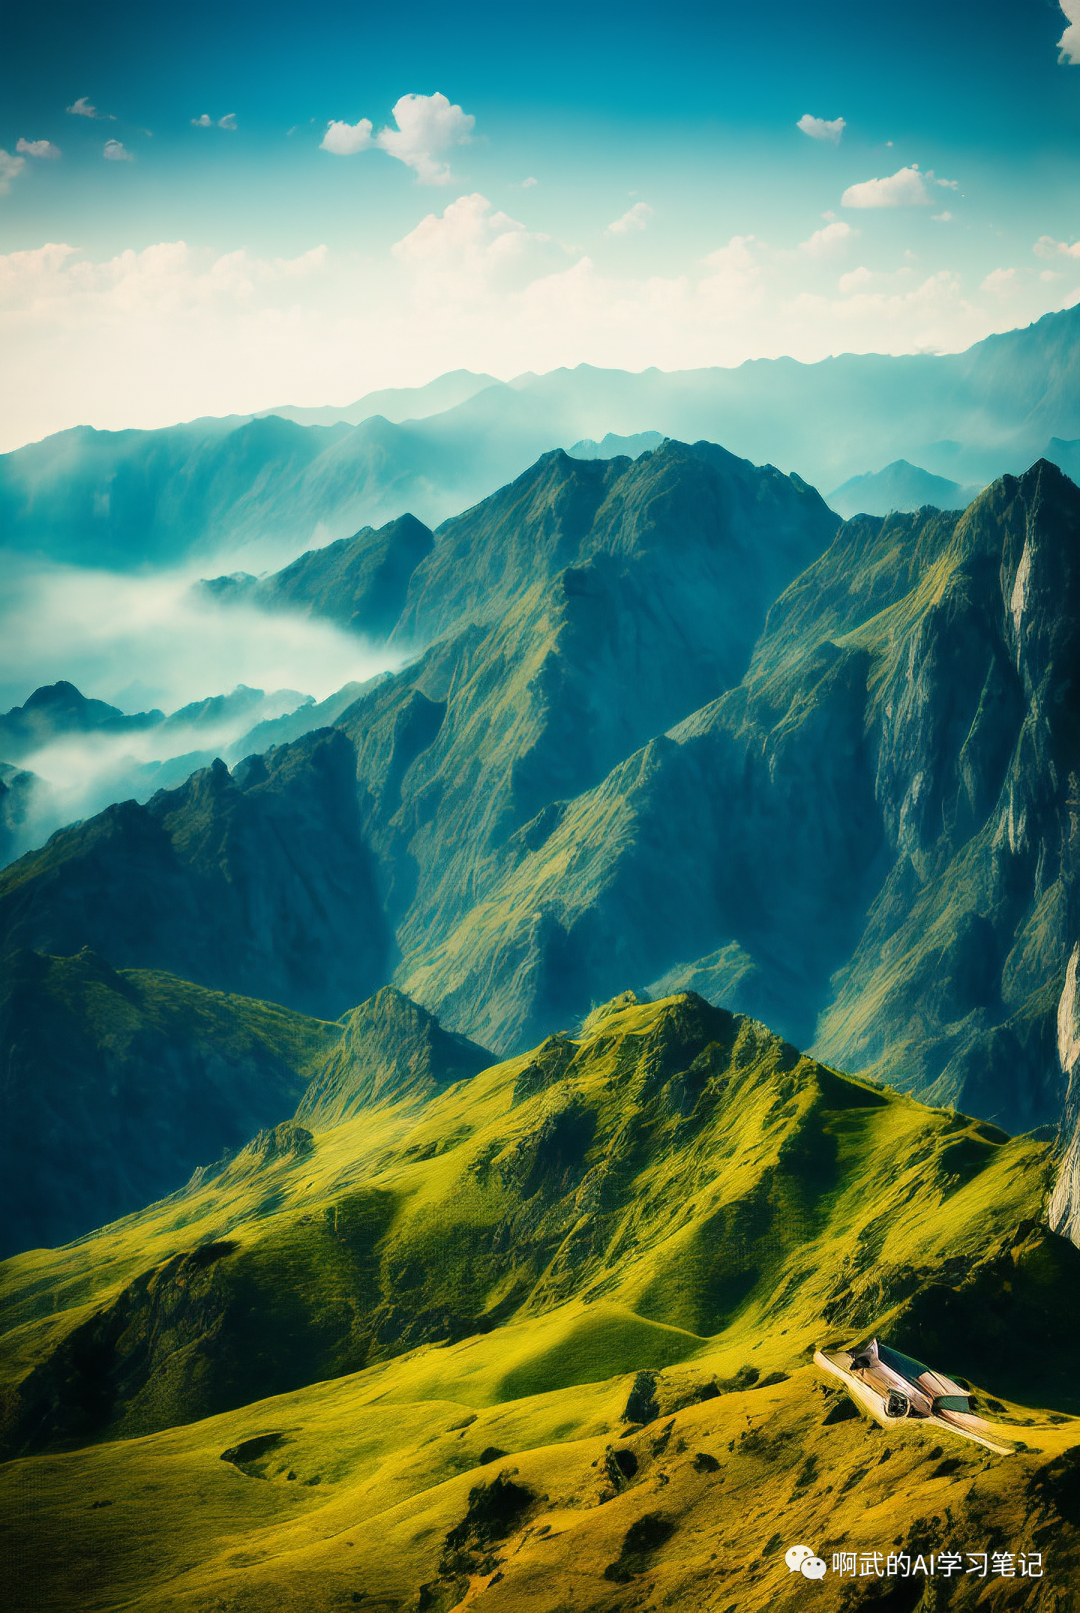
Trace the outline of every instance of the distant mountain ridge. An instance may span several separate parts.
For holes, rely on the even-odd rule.
[[[1068,442],[1080,436],[1080,308],[1076,306],[953,355],[844,355],[807,366],[788,359],[750,361],[736,369],[629,373],[581,367],[490,384],[439,413],[399,424],[376,414],[355,425],[303,426],[279,416],[198,421],[154,432],[97,432],[82,426],[3,456],[0,527],[9,548],[75,564],[123,568],[199,555],[244,560],[244,570],[282,564],[307,549],[392,520],[408,510],[432,528],[520,475],[543,452],[590,438],[658,431],[677,440],[720,440],[741,457],[777,463],[826,488],[900,456],[967,483],[1025,469],[1053,437]]]

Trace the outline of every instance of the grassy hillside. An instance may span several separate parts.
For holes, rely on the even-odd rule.
[[[449,1608],[482,1588],[495,1606],[616,1608],[627,1593],[762,1609],[789,1590],[782,1550],[798,1538],[822,1550],[890,1549],[894,1541],[984,1550],[994,1530],[1016,1550],[1054,1543],[1059,1574],[1077,1548],[1070,1496],[1080,1409],[1068,1360],[1075,1332],[1080,1255],[1044,1225],[1049,1147],[845,1077],[803,1056],[760,1026],[684,994],[650,1005],[625,997],[596,1012],[582,1029],[417,1101],[395,1092],[328,1130],[278,1126],[211,1178],[68,1249],[24,1255],[4,1265],[7,1468],[20,1555],[33,1563],[26,1606],[332,1608],[357,1596],[383,1607]],[[915,1426],[876,1431],[807,1365],[816,1343],[875,1332],[975,1384],[982,1409],[1020,1455],[1004,1458]],[[848,1607],[831,1579],[825,1605]]]

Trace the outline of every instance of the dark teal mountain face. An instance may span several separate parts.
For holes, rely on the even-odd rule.
[[[407,513],[377,531],[366,528],[349,538],[307,552],[274,575],[261,579],[242,573],[203,581],[198,587],[205,596],[222,603],[239,602],[270,611],[283,610],[320,616],[377,642],[389,637],[401,614],[412,574],[435,544],[431,530]]]
[[[0,926],[4,952],[19,946],[65,957],[89,945],[117,967],[150,967],[211,987],[279,1001],[306,1012],[332,1018],[379,987],[392,967],[392,942],[377,899],[371,857],[362,837],[355,787],[355,752],[344,733],[324,729],[229,771],[220,759],[175,790],[159,792],[145,807],[131,801],[113,806],[87,822],[58,832],[40,852],[30,853],[0,874]]]
[[[7,955],[0,992],[0,1038],[5,1051],[3,1092],[5,1123],[0,1139],[0,1220],[2,1253],[62,1243],[179,1188],[196,1167],[226,1149],[239,1150],[254,1132],[285,1117],[342,1036],[341,1028],[263,1003],[210,991],[169,975],[143,970],[116,971],[86,948],[70,958],[49,957],[24,950]]]
[[[827,488],[901,456],[957,483],[986,482],[1004,470],[1021,471],[1055,438],[1067,443],[1080,437],[1080,308],[1047,315],[1028,329],[993,336],[958,355],[846,355],[806,366],[789,359],[752,361],[733,369],[629,373],[583,367],[484,386],[443,412],[397,423],[375,414],[354,424],[303,426],[284,418],[205,420],[152,432],[96,432],[83,426],[4,456],[0,476],[0,531],[8,548],[74,563],[124,568],[196,555],[233,555],[256,544],[260,568],[328,537],[336,539],[394,519],[406,508],[432,527],[519,476],[542,452],[582,440],[655,431],[686,442],[708,437],[757,462],[776,462]]]
[[[11,762],[20,760],[57,738],[68,735],[93,733],[115,735],[146,730],[164,722],[165,714],[158,710],[133,714],[127,714],[101,700],[85,698],[72,683],[61,681],[38,689],[22,704],[0,715],[0,756]]]

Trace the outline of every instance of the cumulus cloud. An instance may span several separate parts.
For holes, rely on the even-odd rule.
[[[634,231],[643,231],[654,214],[654,209],[645,202],[637,202],[627,212],[607,226],[606,234],[624,234]]]
[[[428,215],[384,254],[333,253],[320,246],[289,260],[264,259],[244,251],[214,253],[172,242],[94,262],[63,242],[0,257],[0,320],[9,384],[0,395],[0,447],[8,448],[84,421],[103,429],[157,426],[200,415],[252,412],[283,402],[320,404],[388,386],[418,385],[445,371],[466,367],[506,376],[582,363],[631,369],[736,365],[749,358],[788,355],[806,363],[836,352],[958,351],[994,331],[1015,327],[1070,303],[1080,257],[1051,238],[1032,269],[980,286],[995,260],[985,260],[977,273],[905,264],[889,272],[853,257],[856,238],[833,236],[831,252],[851,251],[852,274],[828,252],[801,251],[796,237],[775,247],[746,234],[734,236],[703,260],[666,275],[612,274],[496,207],[482,195],[464,195]],[[1062,275],[1041,281],[1039,269]]]
[[[399,98],[393,109],[396,128],[387,126],[374,136],[371,120],[362,117],[355,125],[330,120],[320,147],[336,155],[350,156],[376,147],[413,169],[420,184],[448,184],[453,178],[446,154],[453,146],[468,143],[476,120],[437,91],[431,96],[410,93]],[[535,185],[537,181],[532,178],[523,181],[523,189]]]
[[[217,126],[223,130],[234,131],[237,129],[237,121],[235,113],[228,113],[218,120]]]
[[[982,280],[980,289],[998,296],[1007,295],[1015,288],[1017,270],[1014,267],[995,269]]]
[[[128,151],[121,141],[114,139],[110,139],[105,142],[103,150],[104,159],[115,161],[133,161],[133,154]]]
[[[330,121],[323,139],[319,148],[341,156],[353,155],[372,148],[374,144],[372,137],[373,127],[371,121],[365,118],[354,125],[341,121]]]
[[[25,158],[21,156],[14,156],[0,147],[0,195],[9,194],[11,181],[21,173],[25,167]]]
[[[1063,65],[1080,65],[1080,0],[1059,0],[1060,9],[1067,19],[1068,25],[1058,42],[1059,54],[1058,60]]]
[[[834,144],[839,144],[846,125],[845,119],[841,117],[834,120],[826,120],[806,113],[798,121],[796,126],[805,134],[814,139],[828,141]]]
[[[392,110],[397,129],[385,128],[377,136],[377,143],[383,150],[413,169],[421,184],[442,184],[451,182],[452,174],[444,155],[451,147],[469,142],[475,123],[475,117],[465,113],[460,105],[452,104],[445,95],[437,92],[432,95],[408,94],[400,98]]]
[[[873,282],[874,276],[871,270],[863,265],[841,276],[838,281],[838,288],[843,295],[848,296],[855,292],[863,290]]]
[[[548,234],[529,231],[525,224],[496,209],[485,196],[475,192],[448,205],[441,215],[431,213],[391,249],[395,260],[413,271],[426,295],[437,289],[440,296],[472,303],[496,290],[506,290],[523,285],[552,265],[565,263],[565,255]]]
[[[526,189],[534,187],[538,184],[538,180],[533,176],[527,176],[521,183],[521,188]]]
[[[765,291],[763,259],[768,249],[752,235],[734,235],[726,245],[707,256],[704,261],[711,273],[701,280],[698,291],[707,302],[721,306],[730,314],[757,308],[763,303]]]
[[[859,232],[843,221],[831,222],[815,232],[805,241],[799,243],[798,250],[813,259],[822,259],[833,257],[849,243]]]
[[[72,105],[66,108],[67,113],[94,119],[102,119],[116,121],[115,115],[102,112],[92,105],[87,97],[81,96]]]
[[[1063,241],[1058,241],[1050,235],[1042,235],[1032,248],[1036,255],[1045,258],[1052,258],[1062,255],[1074,258],[1080,259],[1080,239],[1070,244]]]
[[[237,130],[236,113],[226,114],[215,122],[206,112],[198,117],[190,120],[192,126],[203,128],[217,127],[229,131]]]
[[[18,153],[42,159],[55,159],[61,156],[61,149],[47,140],[28,141],[21,137],[17,140],[16,149]]]
[[[925,181],[933,176],[922,174],[915,163],[886,178],[876,178],[850,186],[843,192],[841,206],[856,209],[885,208],[931,204],[932,200]]]

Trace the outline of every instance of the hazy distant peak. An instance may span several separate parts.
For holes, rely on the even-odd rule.
[[[569,456],[580,459],[607,459],[625,455],[635,459],[644,453],[659,448],[666,439],[663,433],[655,431],[644,431],[639,433],[623,436],[608,432],[600,442],[587,438],[580,440],[567,450]]]
[[[349,405],[306,407],[286,404],[258,412],[257,418],[276,416],[304,426],[343,424],[355,425],[378,415],[390,423],[398,424],[408,420],[421,420],[455,407],[490,386],[501,384],[495,378],[485,374],[459,369],[443,375],[421,387],[389,388],[367,394]]]
[[[898,459],[876,472],[850,478],[827,497],[828,504],[846,519],[858,514],[885,515],[894,511],[913,512],[928,506],[943,509],[964,509],[981,491],[982,484],[963,485],[944,477],[936,475],[904,459]]]
[[[118,733],[153,727],[164,722],[164,713],[157,709],[130,715],[103,701],[86,697],[70,682],[61,680],[53,684],[40,687],[33,692],[22,706],[17,706],[0,716],[0,752],[5,760],[14,761],[30,754],[61,735],[94,732]]]

